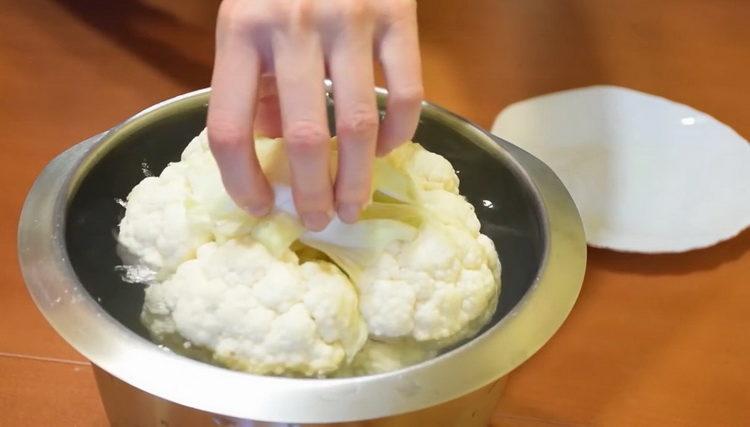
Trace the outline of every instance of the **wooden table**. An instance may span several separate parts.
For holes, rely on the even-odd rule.
[[[88,363],[56,335],[34,307],[22,283],[15,254],[15,236],[21,203],[38,172],[56,153],[158,101],[208,84],[211,69],[213,24],[216,0],[154,0],[103,2],[91,0],[7,0],[0,15],[0,179],[2,183],[0,267],[4,281],[0,289],[0,425],[104,425],[106,421]],[[495,426],[605,425],[750,426],[750,231],[734,239],[712,248],[681,255],[639,256],[590,249],[588,270],[581,297],[567,322],[549,344],[511,376],[505,399],[492,419]],[[738,0],[615,0],[605,1],[522,0],[421,0],[420,16],[427,98],[487,127],[500,109],[511,102],[551,91],[600,83],[621,85],[665,96],[708,112],[750,137],[750,2]]]

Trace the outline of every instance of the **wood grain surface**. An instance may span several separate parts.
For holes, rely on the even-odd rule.
[[[160,100],[209,85],[216,0],[143,0],[139,1],[53,0],[0,1],[0,184],[0,274],[0,426],[45,425],[76,426],[107,424],[88,363],[58,337],[39,314],[25,290],[17,264],[15,237],[21,204],[36,175],[55,154]],[[569,319],[550,343],[511,376],[504,399],[493,417],[493,426],[595,425],[600,426],[750,426],[750,231],[712,248],[679,255],[641,256],[589,249],[589,264],[582,294]],[[724,121],[747,138],[750,132],[750,1],[736,0],[580,0],[423,0],[419,4],[426,93],[429,99],[488,128],[498,111],[511,102],[556,90],[605,83],[631,87],[687,103]]]

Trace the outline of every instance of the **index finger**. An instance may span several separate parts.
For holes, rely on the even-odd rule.
[[[231,29],[227,29],[217,42],[207,122],[209,145],[218,165],[226,191],[238,206],[257,216],[267,215],[272,206],[273,194],[269,184],[260,166],[254,147],[252,131],[260,69],[260,59],[255,48],[246,36]],[[218,25],[222,25],[221,19]]]

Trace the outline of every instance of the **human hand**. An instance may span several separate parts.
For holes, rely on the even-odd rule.
[[[207,124],[210,147],[220,169],[225,189],[237,204],[256,216],[266,215],[273,206],[273,192],[260,166],[253,144],[253,129],[271,137],[283,135],[290,163],[292,186],[295,204],[305,226],[313,230],[325,229],[335,210],[344,222],[355,222],[369,195],[374,156],[384,154],[412,137],[417,125],[423,95],[416,18],[416,2],[412,0],[224,0],[220,6],[217,24],[216,51]],[[329,135],[323,81],[327,74],[333,82],[337,137],[339,141],[338,167],[335,183],[331,182]],[[374,91],[373,57],[381,63],[389,92],[385,118],[380,123]]]

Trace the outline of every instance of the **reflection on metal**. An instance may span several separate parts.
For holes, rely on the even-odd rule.
[[[116,426],[136,425],[141,426],[206,426],[235,427],[296,427],[302,425],[294,423],[254,421],[209,413],[173,403],[142,391],[120,380],[98,367],[94,365],[95,378],[111,425]],[[330,424],[305,424],[305,426],[326,427],[401,427],[434,426],[486,427],[498,402],[505,390],[508,377],[503,377],[475,391],[459,398],[430,408],[401,415],[370,420]]]

